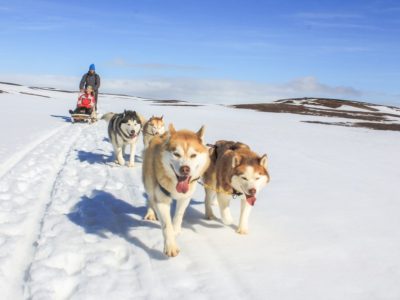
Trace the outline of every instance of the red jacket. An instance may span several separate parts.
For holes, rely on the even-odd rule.
[[[77,107],[80,108],[84,107],[85,108],[93,108],[95,104],[95,97],[91,94],[90,94],[85,93],[81,95],[78,100]]]

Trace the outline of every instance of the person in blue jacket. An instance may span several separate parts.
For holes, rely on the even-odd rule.
[[[100,85],[100,76],[96,73],[94,64],[89,65],[89,71],[83,75],[81,80],[80,83],[79,88],[82,93],[86,90],[88,86],[92,87],[94,91],[95,101],[95,109],[97,112],[98,98],[98,92]]]

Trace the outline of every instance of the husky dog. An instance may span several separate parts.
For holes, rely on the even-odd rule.
[[[128,166],[133,168],[134,164],[136,145],[138,138],[138,136],[142,129],[143,118],[134,111],[125,110],[124,113],[117,114],[110,112],[103,115],[102,119],[103,119],[109,122],[108,128],[108,132],[109,138],[114,148],[115,162],[116,163],[122,166],[125,165],[124,154],[126,145],[130,144],[130,158]]]
[[[165,131],[165,125],[163,120],[163,116],[159,117],[152,116],[144,125],[143,130],[143,140],[144,148],[147,148],[151,139],[155,136],[158,135],[162,135]]]
[[[187,130],[182,130],[176,131],[173,125],[171,124],[168,131],[160,136],[156,136],[150,141],[149,146],[144,150],[143,173],[143,183],[148,196],[148,209],[145,219],[150,220],[156,220],[155,211],[161,223],[164,239],[164,253],[168,256],[172,257],[178,255],[179,249],[176,243],[175,235],[180,233],[183,216],[197,185],[197,181],[203,174],[206,170],[209,164],[209,152],[207,148],[203,143],[204,127],[201,127],[197,133]],[[170,207],[173,198],[177,201],[176,209],[173,221],[171,220]]]
[[[212,145],[210,165],[203,177],[206,196],[205,197],[205,210],[206,218],[210,219],[214,219],[211,205],[216,195],[218,202],[223,223],[228,225],[233,222],[229,207],[231,198],[237,196],[241,198],[241,208],[239,224],[237,231],[240,234],[247,234],[248,230],[248,219],[252,206],[254,206],[258,192],[269,182],[270,178],[267,168],[267,155],[259,156],[250,149],[248,145],[242,143],[222,140]]]

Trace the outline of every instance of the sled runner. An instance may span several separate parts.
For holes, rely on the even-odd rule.
[[[97,117],[95,111],[93,111],[92,114],[79,113],[75,113],[71,114],[71,118],[73,123],[82,122],[93,123],[97,121]]]

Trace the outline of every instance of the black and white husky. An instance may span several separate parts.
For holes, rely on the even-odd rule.
[[[102,119],[103,119],[109,122],[108,129],[108,133],[110,141],[113,145],[115,158],[115,163],[116,163],[122,166],[125,165],[124,155],[125,151],[125,148],[129,143],[130,147],[130,157],[128,165],[130,167],[134,167],[135,158],[136,144],[143,125],[143,118],[134,111],[125,110],[123,113],[117,114],[110,112],[103,115]]]

